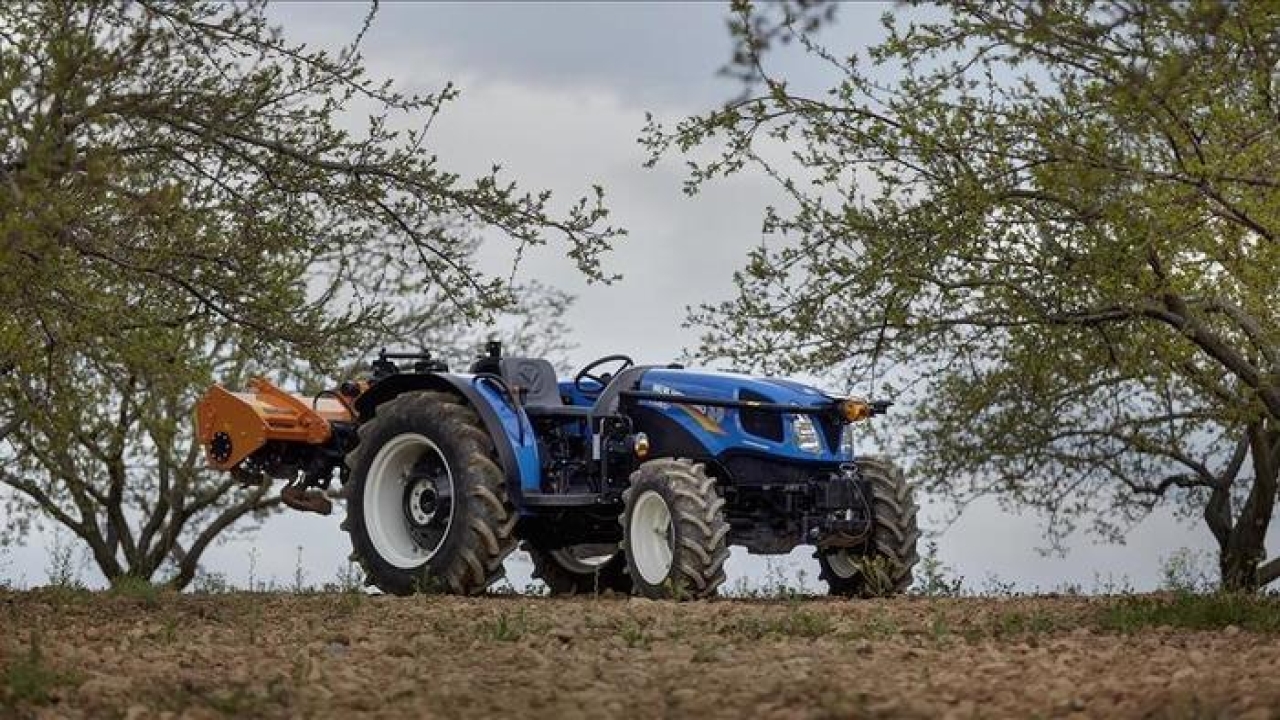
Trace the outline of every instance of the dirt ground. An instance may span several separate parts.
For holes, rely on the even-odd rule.
[[[591,599],[418,597],[405,599],[347,594],[120,595],[44,590],[0,595],[0,716],[45,718],[256,717],[823,718],[1153,717],[1157,718],[1280,717],[1280,646],[1277,635],[1230,626],[1209,633],[1160,627],[1126,628],[1105,612],[1112,600],[1075,598],[714,601],[682,604],[622,598]]]

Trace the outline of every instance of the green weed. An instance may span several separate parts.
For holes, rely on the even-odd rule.
[[[1097,621],[1100,628],[1107,631],[1129,633],[1152,627],[1164,626],[1189,630],[1218,631],[1233,626],[1242,630],[1264,633],[1280,633],[1280,598],[1226,593],[1198,594],[1184,592],[1166,596],[1139,596],[1122,598],[1105,606],[1100,612]]]
[[[936,613],[931,616],[929,628],[929,634],[935,642],[941,642],[951,635],[952,631],[950,624],[946,616],[940,613]]]
[[[226,575],[219,572],[209,572],[201,570],[197,572],[192,584],[192,591],[197,594],[225,594],[234,590]]]
[[[528,635],[542,630],[529,616],[525,609],[521,608],[516,613],[501,612],[495,619],[481,623],[479,633],[482,639],[504,642],[516,642]]]
[[[864,640],[888,638],[900,634],[903,630],[897,623],[882,614],[877,614],[872,616],[863,624],[851,630],[847,630],[841,633],[842,638],[848,640]]]
[[[779,633],[788,636],[810,638],[817,638],[831,633],[833,629],[833,623],[828,616],[801,609],[794,609],[782,619],[778,626]]]
[[[915,570],[916,581],[911,590],[913,594],[929,597],[960,597],[963,593],[963,577],[955,574],[954,569],[944,564],[938,556],[937,542],[931,540],[927,545],[919,564]]]
[[[1034,610],[1029,612],[1011,611],[999,613],[992,620],[989,627],[989,632],[992,637],[999,638],[1018,635],[1041,634],[1052,632],[1058,629],[1058,624],[1053,617],[1041,610]]]
[[[415,578],[413,583],[415,593],[419,595],[426,595],[430,596],[447,594],[448,587],[444,580],[436,575],[431,574],[425,567],[421,574]]]
[[[329,613],[329,617],[348,617],[356,613],[363,604],[366,597],[363,592],[343,592],[334,595]]]
[[[249,645],[257,645],[264,622],[263,619],[263,610],[260,602],[250,602],[246,611],[243,626],[247,632],[247,640]]]
[[[888,597],[894,594],[894,578],[897,573],[894,561],[882,556],[860,557],[854,560],[863,581],[863,591],[865,596],[872,597]]]
[[[806,581],[808,576],[803,569],[797,570],[794,582],[786,576],[785,564],[772,558],[766,558],[766,566],[763,579],[757,584],[745,577],[739,577],[732,587],[722,590],[722,595],[726,597],[750,599],[794,600],[804,597],[809,591]]]
[[[73,561],[73,541],[68,541],[61,529],[57,529],[54,534],[52,542],[48,548],[49,558],[46,573],[49,586],[62,589],[81,590],[85,588]]]
[[[770,617],[755,617],[747,616],[734,619],[722,629],[723,633],[741,636],[754,641],[770,637],[797,637],[813,639],[833,633],[834,625],[828,616],[793,606],[785,615]]]
[[[160,586],[153,584],[147,579],[131,575],[124,575],[115,579],[111,584],[110,593],[117,597],[133,599],[139,601],[147,608],[153,609],[159,606],[163,590]]]
[[[362,568],[356,563],[349,561],[339,566],[335,574],[335,582],[326,584],[324,589],[329,592],[352,593],[363,593],[365,585],[364,580],[365,575]]]
[[[97,594],[81,585],[74,586],[51,585],[34,591],[42,597],[47,598],[51,606],[60,611],[72,606],[83,605],[94,601]]]
[[[1185,548],[1180,548],[1161,560],[1161,568],[1162,578],[1161,589],[1177,593],[1208,593],[1218,586],[1207,567],[1213,563],[1207,553],[1198,552]]]
[[[1008,598],[1018,595],[1016,582],[1004,580],[994,573],[988,572],[985,576],[979,590],[979,595],[983,597],[996,598]],[[1078,587],[1073,594],[1079,594]]]
[[[648,648],[652,640],[644,626],[633,620],[627,620],[622,625],[619,631],[619,636],[627,646],[629,648]]]
[[[172,645],[177,639],[178,617],[172,613],[168,613],[162,623],[160,635],[160,639],[166,644]]]
[[[39,635],[33,633],[26,653],[13,659],[4,670],[0,692],[0,707],[14,708],[25,705],[45,705],[52,701],[54,692],[58,687],[75,682],[73,676],[50,668],[46,663],[42,652]]]
[[[691,658],[691,662],[697,664],[713,663],[718,662],[722,659],[722,654],[715,646],[706,644],[697,646]]]

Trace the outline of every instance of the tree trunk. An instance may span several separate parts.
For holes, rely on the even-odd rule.
[[[1221,576],[1221,589],[1226,592],[1253,593],[1260,589],[1258,567],[1265,554],[1265,549],[1260,547],[1254,548],[1235,547],[1229,546],[1220,548],[1219,561]]]
[[[167,550],[170,554],[176,548],[180,549],[181,558],[177,560],[177,572],[166,582],[170,587],[179,591],[186,588],[194,579],[199,569],[199,560],[211,544],[225,530],[243,517],[251,513],[276,507],[281,503],[279,494],[263,499],[272,487],[268,481],[256,489],[253,493],[236,504],[225,509],[197,535],[189,548],[182,548],[175,537]]]
[[[1234,525],[1225,538],[1219,538],[1219,560],[1221,575],[1221,589],[1228,592],[1254,593],[1272,578],[1263,578],[1259,572],[1260,565],[1266,558],[1266,536],[1273,514],[1277,493],[1277,479],[1280,469],[1280,435],[1268,421],[1249,426],[1250,456],[1254,472],[1253,485]]]

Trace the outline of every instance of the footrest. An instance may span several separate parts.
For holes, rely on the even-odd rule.
[[[561,494],[523,493],[523,505],[534,507],[585,507],[610,504],[603,496],[595,493],[577,494]]]

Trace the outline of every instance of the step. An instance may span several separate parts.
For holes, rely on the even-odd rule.
[[[604,497],[596,493],[569,494],[531,493],[525,492],[522,497],[522,502],[525,506],[534,507],[582,507],[612,505]]]

